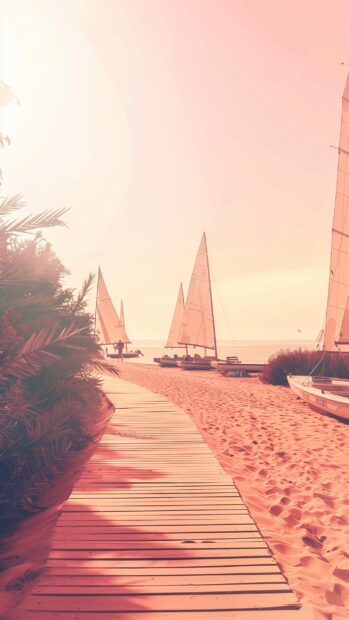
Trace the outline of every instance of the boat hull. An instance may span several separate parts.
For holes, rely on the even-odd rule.
[[[296,395],[307,403],[311,409],[321,413],[337,417],[345,420],[349,420],[349,381],[337,380],[334,377],[331,382],[323,385],[317,382],[316,387],[312,384],[312,378],[308,376],[295,376],[289,375],[287,379],[292,390]]]
[[[178,361],[177,365],[181,368],[185,370],[212,370],[211,360],[206,360],[202,359],[200,360],[184,360]]]
[[[139,357],[141,354],[141,352],[127,352],[122,354],[124,359],[135,358]],[[112,354],[107,354],[107,358],[108,357],[115,359],[119,358],[119,357],[118,353],[110,353]]]
[[[266,364],[249,363],[238,362],[236,363],[232,363],[221,361],[212,362],[212,367],[216,370],[224,374],[230,371],[244,371],[252,373],[258,373],[262,372]]]
[[[158,362],[161,367],[176,367],[178,366],[178,362],[181,361],[181,358],[160,358]]]
[[[172,357],[169,356],[165,357],[157,357],[153,358],[153,362],[158,364],[162,367],[176,367],[178,366],[178,362],[182,360],[183,358],[179,356],[175,357]]]

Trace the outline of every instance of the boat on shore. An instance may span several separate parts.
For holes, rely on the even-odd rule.
[[[342,100],[342,115],[338,155],[338,161],[336,191],[334,214],[332,232],[330,270],[325,327],[323,337],[323,343],[324,355],[321,362],[325,360],[326,352],[336,352],[348,356],[349,334],[349,190],[349,74],[348,74]],[[341,379],[333,377],[289,375],[288,380],[290,387],[297,396],[307,402],[311,409],[322,413],[334,415],[349,420],[349,379]]]
[[[106,356],[112,358],[121,358],[117,351],[109,353],[108,346],[112,346],[115,350],[117,341],[122,341],[126,349],[121,356],[125,359],[136,358],[143,354],[140,350],[132,351],[128,351],[127,348],[131,342],[126,332],[124,315],[123,302],[121,302],[121,319],[119,316],[113,304],[108,291],[100,267],[98,271],[97,296],[96,301],[95,326],[95,331],[102,346],[106,347]]]
[[[226,360],[221,360],[213,361],[211,365],[216,370],[222,374],[235,373],[246,373],[245,376],[249,374],[255,374],[263,372],[266,365],[265,363],[244,363],[237,359],[233,361],[229,356]]]
[[[213,366],[212,367],[212,362],[216,360],[216,357],[212,356],[208,356],[206,355],[203,357],[198,354],[194,354],[193,356],[189,355],[179,361],[177,365],[181,368],[185,370],[212,370]]]
[[[185,370],[212,370],[211,362],[217,360],[218,356],[213,307],[209,264],[206,237],[205,233],[203,233],[193,270],[188,290],[178,342],[186,347],[190,346],[202,348],[205,351],[203,357],[196,353],[193,355],[187,355],[176,365]],[[206,350],[213,350],[214,355],[207,355]]]
[[[179,344],[178,340],[183,318],[184,310],[184,301],[183,286],[181,282],[178,294],[174,313],[167,341],[165,345],[165,349],[186,348],[187,353],[187,346]],[[183,356],[178,356],[176,353],[172,356],[166,354],[159,358],[153,358],[162,367],[176,367],[179,361],[183,360]]]
[[[288,378],[289,384],[292,390],[298,397],[307,402],[311,409],[320,413],[324,413],[349,420],[349,380],[336,378],[310,376],[290,375]]]
[[[140,350],[137,350],[133,351],[126,351],[122,353],[122,357],[125,359],[138,358],[138,357],[143,355],[144,354]],[[119,358],[119,354],[116,352],[112,353],[107,353],[107,357],[117,359]]]

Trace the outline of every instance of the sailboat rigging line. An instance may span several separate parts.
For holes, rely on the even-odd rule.
[[[327,330],[328,314],[330,303],[331,292],[334,279],[334,274],[336,273],[339,262],[343,239],[346,234],[335,229],[336,206],[338,193],[338,181],[340,169],[340,152],[341,154],[340,142],[342,138],[342,130],[344,118],[344,106],[342,105],[339,143],[338,150],[337,173],[337,179],[335,197],[335,208],[333,216],[331,247],[332,249],[333,241],[333,233],[339,234],[340,238],[339,247],[337,252],[335,265],[332,267],[332,250],[331,248],[330,268],[326,310],[326,314],[324,328],[324,334],[323,345],[325,348],[325,341],[327,340],[328,336]],[[347,214],[347,205],[345,205],[342,212],[342,230],[344,230],[345,222]],[[336,292],[336,319],[337,321],[338,311],[339,285]]]
[[[332,145],[330,145],[330,147],[335,149],[339,152],[337,153],[344,153],[348,155],[349,155],[349,151],[346,150],[336,146]]]
[[[211,311],[213,327],[214,345],[214,347],[216,359],[218,359],[217,343],[215,326],[214,313],[213,307],[212,292],[211,286],[210,267],[210,263],[208,257],[206,234],[204,232],[204,236],[206,252],[207,265],[208,273],[209,288],[210,296]]]
[[[225,310],[220,294],[215,276],[215,273],[211,266],[212,281],[215,289],[215,290],[222,312],[226,326],[229,337],[229,338],[231,345],[234,345],[234,341],[230,330],[229,322],[228,322]]]
[[[312,376],[320,365],[322,362],[323,364],[326,355],[326,351],[325,351],[319,360],[314,367],[309,373],[308,377]],[[323,371],[324,369],[324,364],[323,366]]]
[[[336,229],[332,228],[332,232],[334,232],[338,234],[339,234],[344,237],[349,238],[349,234],[342,232]]]

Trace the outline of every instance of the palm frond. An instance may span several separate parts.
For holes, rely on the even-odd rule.
[[[0,198],[0,216],[1,218],[6,215],[23,208],[27,204],[22,200],[23,196],[20,194],[16,194],[10,198],[4,197]]]
[[[84,282],[82,287],[76,299],[73,303],[71,307],[71,311],[75,313],[80,312],[85,309],[86,305],[85,299],[93,284],[95,277],[93,273],[89,273],[88,278]]]
[[[46,315],[51,312],[57,313],[61,316],[71,317],[70,313],[62,308],[58,307],[57,299],[51,295],[39,294],[34,293],[25,295],[23,290],[16,290],[8,300],[1,300],[1,308],[4,309],[15,306],[17,312],[26,309],[26,319],[30,315],[39,313]],[[1,277],[0,279],[0,287],[1,285]]]
[[[0,223],[0,233],[6,234],[17,235],[27,233],[38,229],[59,226],[66,226],[65,222],[61,221],[61,217],[68,211],[67,207],[62,209],[48,210],[36,215],[29,215],[19,220]]]
[[[0,508],[12,523],[43,506],[48,489],[52,487],[52,481],[69,466],[71,458],[97,439],[105,422],[100,413],[101,393],[99,386],[101,374],[105,372],[118,374],[117,368],[100,357],[100,348],[93,335],[93,321],[85,306],[85,299],[93,281],[93,275],[89,275],[78,294],[63,285],[63,276],[68,273],[48,244],[36,234],[41,228],[65,225],[62,219],[67,209],[48,210],[38,215],[11,215],[23,206],[21,195],[6,199],[0,199],[0,460]]]
[[[59,361],[64,359],[68,349],[83,350],[83,344],[73,340],[88,330],[88,326],[77,328],[74,324],[60,330],[43,328],[38,332],[32,334],[11,359],[5,369],[7,375],[20,379],[37,375],[43,367],[53,366]]]
[[[105,373],[109,373],[117,376],[119,375],[119,371],[117,367],[109,362],[108,362],[102,358],[95,358],[91,360],[89,360],[88,364],[95,370],[98,372]]]

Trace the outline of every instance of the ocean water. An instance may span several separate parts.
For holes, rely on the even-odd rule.
[[[232,342],[224,341],[218,341],[218,352],[219,358],[224,359],[228,356],[237,355],[242,362],[264,363],[268,361],[269,357],[282,349],[287,349],[294,350],[301,347],[302,348],[315,349],[318,343],[312,340],[284,341],[242,341],[237,340]],[[172,354],[171,350],[164,349],[164,342],[159,340],[145,340],[141,341],[135,341],[129,346],[130,350],[135,350],[140,349],[145,356],[137,358],[133,358],[127,363],[140,363],[153,364],[153,357],[160,357],[165,354]],[[204,350],[197,348],[189,347],[190,353],[196,352],[200,354]],[[182,349],[176,349],[173,353],[181,354]]]

